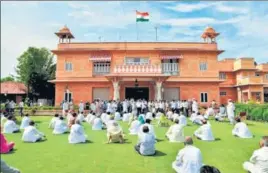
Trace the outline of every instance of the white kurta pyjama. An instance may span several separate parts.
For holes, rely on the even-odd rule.
[[[255,150],[251,158],[250,157],[250,162],[245,162],[243,165],[244,169],[251,172],[252,173],[268,173],[268,147],[262,147],[261,149]]]
[[[194,132],[195,136],[196,136],[202,140],[207,141],[211,141],[215,140],[213,134],[211,127],[211,125],[209,124],[205,124],[200,127]]]
[[[129,122],[130,116],[132,114],[128,113],[125,113],[124,112],[123,117],[122,121],[125,122]]]
[[[54,128],[56,120],[60,119],[57,117],[53,117],[50,122],[49,124],[49,128],[55,129]]]
[[[85,121],[89,123],[91,118],[93,115],[89,113],[86,117],[85,120]]]
[[[77,119],[81,122],[85,121],[85,119],[84,115],[80,113],[79,115],[78,113]]]
[[[180,115],[179,118],[179,124],[185,126],[187,126],[187,120],[186,116],[182,115]]]
[[[200,173],[200,169],[202,166],[202,158],[201,151],[197,148],[193,146],[186,146],[186,147],[180,150],[177,156],[175,161],[172,164],[173,169],[178,173]]]
[[[166,135],[168,138],[170,142],[184,142],[184,129],[183,131],[184,126],[179,124],[175,124],[171,126],[170,127],[168,131],[167,131]]]
[[[229,119],[231,124],[232,124],[236,121],[234,119],[235,115],[234,110],[235,112],[235,107],[233,103],[231,102],[229,102],[227,106],[227,113],[228,119]]]
[[[238,123],[237,123],[232,131],[232,134],[237,136],[241,138],[252,138],[252,135],[249,129],[245,123],[244,122],[240,122]]]
[[[21,122],[20,129],[24,129],[29,126],[29,122],[31,121],[30,118],[25,116],[26,117],[23,117]]]
[[[121,120],[121,116],[119,112],[115,112],[114,118],[116,121],[120,121]]]
[[[143,127],[146,126],[148,126],[149,130],[149,134],[150,132],[156,139],[156,135],[155,134],[153,125],[146,123],[142,125],[141,124],[140,129],[138,134],[139,136],[144,133],[143,131]]]
[[[63,122],[65,121],[58,119],[60,120],[56,120],[53,132],[53,134],[62,134],[66,132],[67,132],[68,128],[67,124],[65,123],[67,122]]]
[[[38,130],[37,130],[35,126],[29,126],[25,128],[22,136],[22,141],[27,142],[36,142],[36,141],[44,136],[44,134]]]
[[[13,133],[15,131],[19,130],[18,126],[16,124],[13,120],[7,120],[4,124],[3,134],[4,133]]]
[[[84,132],[83,126],[82,126],[78,124],[73,124],[75,125],[72,125],[68,139],[70,144],[82,143],[86,142],[87,136]]]
[[[131,135],[137,135],[139,133],[139,129],[141,125],[141,124],[138,120],[134,120],[131,124],[129,130]]]
[[[146,119],[154,120],[153,119],[153,114],[151,112],[147,112],[146,115]]]
[[[192,112],[193,110],[196,114],[198,111],[198,104],[195,100],[192,104]]]
[[[93,130],[102,130],[103,124],[102,125],[102,120],[99,118],[95,118],[93,122],[92,129]]]

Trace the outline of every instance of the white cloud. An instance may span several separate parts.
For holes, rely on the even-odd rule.
[[[176,6],[168,6],[165,8],[170,9],[179,12],[191,12],[199,10],[201,10],[205,9],[210,8],[219,12],[230,13],[240,14],[244,14],[248,13],[248,9],[242,7],[238,7],[230,6],[225,5],[225,2],[199,2],[201,3],[196,3],[192,4],[184,3],[177,4]]]
[[[182,3],[177,5],[173,7],[167,7],[167,9],[169,9],[180,12],[191,12],[197,10],[201,10],[212,6],[216,3],[211,3],[212,2],[208,3],[200,3],[190,4]]]

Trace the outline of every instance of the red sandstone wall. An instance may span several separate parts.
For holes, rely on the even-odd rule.
[[[71,93],[72,91],[74,104],[79,104],[79,103],[82,99],[85,103],[85,101],[90,101],[91,103],[93,94],[92,89],[94,87],[109,87],[110,89],[110,94],[109,98],[112,99],[113,95],[113,91],[112,87],[113,87],[111,83],[107,82],[99,83],[94,82],[88,83],[90,82],[86,83],[78,82],[80,83],[56,83],[55,88],[56,92],[55,96],[56,96],[55,100],[55,104],[56,106],[60,105],[60,104],[64,98],[64,94],[67,84],[69,89]]]
[[[237,100],[237,89],[233,87],[231,88],[220,88],[220,92],[226,92],[226,96],[220,96],[220,103],[225,104],[228,102],[228,99],[231,99],[236,102]]]

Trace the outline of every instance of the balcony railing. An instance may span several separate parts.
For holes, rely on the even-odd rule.
[[[179,70],[178,65],[180,64],[176,63],[162,63],[162,73],[172,75],[179,75]]]
[[[238,85],[242,85],[255,84],[262,84],[263,82],[263,78],[259,76],[249,76],[251,77],[246,77],[238,80],[237,83]]]
[[[94,75],[102,75],[110,73],[110,63],[94,63],[93,72]]]
[[[119,65],[115,66],[114,71],[114,73],[161,73],[162,71],[162,70],[160,65],[130,65],[124,64],[126,65]]]

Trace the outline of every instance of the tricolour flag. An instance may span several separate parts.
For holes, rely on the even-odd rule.
[[[136,11],[136,22],[148,22],[149,20],[149,13],[147,12],[140,12]]]

